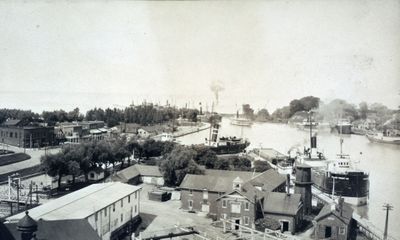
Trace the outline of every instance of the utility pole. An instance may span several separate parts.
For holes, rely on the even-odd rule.
[[[383,239],[386,240],[388,235],[388,227],[389,211],[394,209],[392,205],[387,203],[383,205],[383,210],[387,211],[386,212],[386,219],[385,223],[384,234]]]

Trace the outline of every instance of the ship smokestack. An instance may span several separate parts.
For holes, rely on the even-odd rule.
[[[286,177],[286,191],[287,195],[290,195],[290,174],[287,174]]]
[[[317,148],[317,137],[316,136],[312,136],[311,139],[311,148]]]

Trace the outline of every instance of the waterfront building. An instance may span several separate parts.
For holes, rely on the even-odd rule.
[[[108,182],[110,183],[94,184],[77,191],[56,199],[34,208],[29,211],[30,216],[37,221],[40,219],[44,221],[67,221],[84,223],[92,228],[102,240],[109,240],[120,239],[120,237],[132,231],[139,218],[140,198],[140,193],[141,187],[115,182]],[[6,224],[10,224],[18,222],[25,214],[25,212],[6,218]]]
[[[55,134],[59,142],[75,143],[79,143],[94,140],[101,140],[106,138],[110,135],[110,131],[105,127],[105,123],[102,121],[84,121],[80,122],[67,122],[59,123],[55,128]]]
[[[239,178],[244,184],[248,184],[259,191],[266,192],[274,192],[285,191],[285,178],[272,169],[271,169],[261,173],[257,173],[241,171],[208,170],[205,171],[205,175],[200,175],[186,174],[179,188],[181,189],[181,205],[182,209],[190,211],[199,211],[207,213],[216,218],[218,213],[217,199],[233,191],[232,185],[235,179]]]
[[[278,192],[273,192],[264,194],[263,202],[263,206],[262,210],[264,214],[262,215],[265,217],[274,219],[280,223],[280,228],[282,232],[290,231],[293,234],[298,230],[302,223],[304,214],[303,213],[303,203],[301,199],[301,195],[299,194],[282,193]]]
[[[352,218],[353,210],[350,205],[344,202],[343,198],[340,198],[338,204],[328,204],[324,206],[320,212],[313,221],[315,227],[315,231],[316,239],[336,239],[341,240],[352,239],[356,239],[357,233],[357,225],[356,221]]]
[[[153,184],[153,185],[164,186],[164,179],[162,174],[160,171],[158,166],[153,166],[138,164],[131,166],[120,171],[109,177],[108,181],[118,181],[123,183],[127,183],[135,185],[142,183]]]
[[[28,148],[38,148],[47,146],[51,146],[55,144],[54,128],[52,127],[42,126],[37,123],[33,123],[19,120],[9,120],[0,125],[0,139],[2,144],[8,144],[14,146]]]

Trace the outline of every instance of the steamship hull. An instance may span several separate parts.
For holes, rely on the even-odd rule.
[[[235,154],[244,152],[244,150],[251,144],[247,141],[239,143],[228,143],[223,145],[213,146],[209,146],[210,150],[214,151],[217,155],[228,154]]]
[[[368,201],[369,191],[369,175],[362,171],[354,171],[343,173],[337,173],[326,171],[322,169],[312,169],[312,179],[314,186],[322,192],[331,195],[334,190],[333,195],[337,197],[342,196],[347,203],[358,206],[366,205]]]

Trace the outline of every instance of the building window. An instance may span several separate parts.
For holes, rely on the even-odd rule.
[[[13,132],[10,132],[10,138],[14,137],[13,136]]]
[[[191,200],[189,200],[189,208],[193,208],[193,201]]]
[[[345,235],[345,231],[346,233],[345,228],[346,227],[339,227],[339,234],[341,235]]]
[[[193,195],[193,191],[191,190],[189,190],[189,195],[192,196]]]
[[[123,214],[121,214],[121,224],[123,221]]]
[[[123,199],[121,199],[121,209],[123,206]]]
[[[234,213],[241,213],[241,207],[240,203],[232,203],[231,206],[231,212]]]
[[[97,223],[98,219],[98,213],[96,211],[95,216],[95,220]]]
[[[130,203],[130,194],[128,197],[128,203]]]
[[[227,200],[223,199],[225,200],[222,200],[222,207],[225,208],[227,207]]]
[[[104,215],[107,216],[107,208],[105,208],[104,211]]]
[[[208,199],[208,192],[209,191],[205,190],[203,192],[203,199]]]
[[[248,211],[249,211],[249,202],[246,202],[245,205],[245,210]]]
[[[113,208],[113,212],[115,212],[115,202],[112,206]]]
[[[94,176],[94,173],[92,173],[94,172],[90,173],[90,178],[92,178],[93,180]]]
[[[137,192],[135,192],[135,199],[137,199]]]
[[[244,216],[244,225],[249,225],[249,217],[248,216]]]

